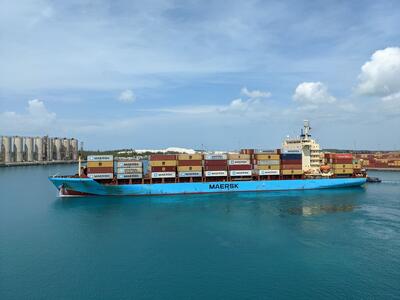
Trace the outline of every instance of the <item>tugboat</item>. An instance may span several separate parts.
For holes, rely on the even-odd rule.
[[[372,177],[368,176],[366,182],[369,183],[381,183],[382,181],[380,178],[376,177]]]

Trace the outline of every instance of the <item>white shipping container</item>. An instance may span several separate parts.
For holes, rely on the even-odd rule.
[[[206,177],[219,176],[227,176],[227,171],[205,171],[205,175]]]
[[[256,174],[261,175],[259,176],[274,175],[280,175],[280,170],[254,170]]]
[[[111,179],[113,178],[113,174],[111,173],[91,173],[86,175],[89,176],[87,177],[94,179]]]
[[[258,165],[280,165],[280,160],[257,160],[256,163]]]
[[[277,150],[255,150],[255,154],[265,154],[270,155],[277,154]]]
[[[141,168],[143,164],[142,161],[117,161],[116,164],[118,168],[133,168],[137,167]]]
[[[228,164],[231,165],[249,165],[251,163],[250,160],[228,160]]]
[[[252,175],[252,171],[250,170],[236,170],[234,171],[229,171],[230,176],[250,176]]]
[[[285,149],[281,150],[281,153],[284,154],[301,154],[302,152],[302,150],[298,149]]]
[[[144,176],[141,174],[135,173],[137,174],[117,174],[117,178],[120,179],[140,179]]]
[[[204,160],[225,160],[227,159],[227,155],[225,154],[206,154],[208,155],[204,155]]]
[[[121,174],[127,174],[138,173],[142,173],[143,171],[143,169],[141,168],[117,168],[116,173]]]
[[[89,155],[87,158],[88,161],[113,161],[113,155]]]
[[[176,172],[152,172],[151,174],[152,178],[172,178],[176,177]]]
[[[179,172],[178,175],[180,177],[202,177],[202,172],[200,171],[188,171],[186,172]]]

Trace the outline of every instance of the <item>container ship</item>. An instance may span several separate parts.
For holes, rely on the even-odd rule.
[[[147,160],[140,160],[132,158],[121,158],[110,155],[94,155],[88,156],[86,166],[82,168],[80,162],[77,175],[67,176],[52,176],[48,178],[59,191],[59,196],[83,196],[94,195],[109,196],[132,195],[130,196],[238,192],[277,191],[319,189],[361,186],[366,182],[366,173],[357,160],[354,160],[352,154],[344,153],[322,153],[319,145],[310,135],[310,126],[308,121],[304,121],[304,126],[299,137],[292,139],[288,138],[284,140],[281,149],[268,150],[243,149],[237,152],[217,153],[200,152],[192,154],[158,154],[150,155]]]

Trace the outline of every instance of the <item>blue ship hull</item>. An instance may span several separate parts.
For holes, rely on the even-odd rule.
[[[183,183],[145,184],[107,185],[101,184],[90,178],[74,178],[50,177],[49,180],[61,191],[65,190],[79,194],[110,196],[131,195],[135,196],[146,195],[192,194],[201,193],[243,192],[274,191],[321,189],[360,186],[366,182],[366,178],[341,178],[319,179],[280,180],[254,181],[247,181],[207,182]]]

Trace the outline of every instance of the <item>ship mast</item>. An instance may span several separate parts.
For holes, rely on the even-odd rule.
[[[310,124],[308,120],[304,120],[303,127],[304,125],[304,127],[301,132],[301,138],[304,140],[308,140],[311,135],[310,133],[311,129]]]

